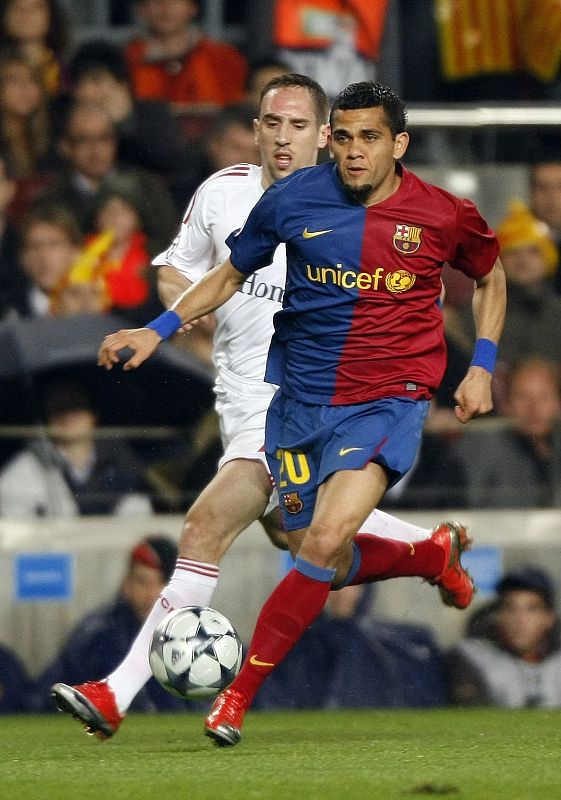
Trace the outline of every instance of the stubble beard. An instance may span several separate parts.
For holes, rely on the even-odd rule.
[[[365,204],[368,200],[374,190],[374,186],[371,184],[366,184],[356,187],[352,187],[345,183],[344,182],[344,187],[346,191],[350,194],[354,201],[360,204]]]

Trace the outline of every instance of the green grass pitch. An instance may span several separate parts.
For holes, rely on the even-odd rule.
[[[234,748],[217,748],[202,733],[202,715],[130,715],[116,737],[104,743],[85,735],[75,721],[61,714],[1,718],[0,793],[5,800],[161,800],[321,800],[411,800],[433,796],[462,800],[555,800],[561,797],[561,711],[433,710],[429,711],[398,711],[249,713],[242,742]]]

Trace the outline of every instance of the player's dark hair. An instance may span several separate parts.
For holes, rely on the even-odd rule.
[[[374,82],[365,81],[349,85],[337,95],[332,106],[330,114],[330,124],[332,124],[334,112],[338,110],[351,110],[376,107],[383,107],[387,123],[393,137],[406,130],[407,116],[405,106],[401,99],[389,88]]]
[[[324,125],[327,121],[329,110],[329,101],[322,87],[314,80],[306,76],[295,73],[288,73],[277,76],[268,82],[263,88],[260,95],[260,105],[265,96],[274,89],[283,88],[301,87],[309,91],[314,102],[316,118],[319,125]]]

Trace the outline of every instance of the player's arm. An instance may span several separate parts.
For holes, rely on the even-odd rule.
[[[168,264],[164,264],[158,267],[157,282],[158,293],[160,300],[166,309],[170,309],[176,301],[193,283],[175,267]],[[206,317],[200,320],[196,320],[191,323],[183,324],[181,330],[187,332],[195,325],[199,323],[209,323],[211,318]]]
[[[227,301],[240,288],[247,276],[237,270],[228,258],[223,264],[212,269],[187,289],[176,299],[171,308],[143,328],[121,330],[105,337],[98,353],[98,364],[110,370],[120,360],[118,352],[125,348],[130,348],[134,355],[123,365],[125,370],[137,368],[155,351],[162,340],[169,337],[181,327],[213,311]]]
[[[457,403],[455,413],[460,422],[465,423],[475,416],[489,412],[493,407],[491,383],[497,347],[503,328],[506,309],[506,282],[504,272],[499,259],[487,275],[476,281],[473,299],[473,310],[476,333],[476,347],[468,372],[458,388],[454,396]]]
[[[160,300],[165,308],[169,309],[182,294],[192,285],[192,281],[185,277],[177,268],[168,264],[164,264],[158,267],[157,280],[157,287]]]

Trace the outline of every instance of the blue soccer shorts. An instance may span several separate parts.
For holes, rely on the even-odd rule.
[[[332,406],[308,404],[288,397],[278,390],[272,401],[267,414],[265,448],[268,463],[279,493],[279,504],[285,529],[289,531],[307,527],[312,519],[318,488],[332,473],[343,470],[360,470],[369,462],[380,464],[387,471],[391,487],[412,467],[420,442],[430,401],[398,397],[386,398],[360,404]]]

